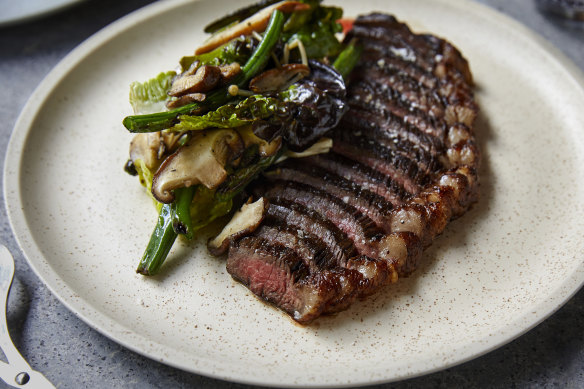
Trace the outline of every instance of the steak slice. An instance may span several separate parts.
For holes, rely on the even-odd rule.
[[[451,220],[462,215],[478,197],[477,171],[480,159],[472,128],[479,109],[473,98],[471,73],[467,62],[456,48],[444,40],[431,35],[412,33],[408,27],[389,15],[375,13],[357,18],[345,40],[357,39],[364,49],[361,60],[350,77],[347,98],[349,110],[329,135],[333,140],[332,152],[295,160],[288,160],[266,174],[263,181],[256,183],[252,191],[257,198],[264,197],[269,203],[262,226],[247,236],[234,239],[230,245],[227,263],[228,272],[258,296],[290,314],[296,321],[305,324],[324,314],[337,312],[347,308],[355,299],[368,295],[414,271],[424,250]]]

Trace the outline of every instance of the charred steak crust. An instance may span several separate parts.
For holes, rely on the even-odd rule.
[[[471,73],[467,62],[456,48],[444,40],[431,35],[412,33],[408,27],[390,15],[375,13],[357,18],[346,40],[357,38],[364,49],[362,57],[349,82],[347,101],[350,109],[330,135],[333,139],[333,150],[329,153],[283,163],[253,188],[255,196],[267,198],[269,205],[263,225],[250,235],[233,241],[230,246],[227,264],[228,272],[258,296],[290,314],[296,321],[306,324],[320,315],[344,310],[356,299],[373,293],[382,287],[414,271],[423,251],[451,220],[462,215],[478,197],[477,171],[480,159],[472,128],[478,109],[473,97]]]

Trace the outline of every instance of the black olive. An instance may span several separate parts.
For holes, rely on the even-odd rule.
[[[129,174],[133,176],[136,176],[138,173],[134,164],[132,160],[130,159],[129,159],[124,166],[124,171]]]

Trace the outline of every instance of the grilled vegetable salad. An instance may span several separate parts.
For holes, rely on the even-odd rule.
[[[129,132],[136,133],[130,145],[130,156],[125,171],[138,177],[154,200],[159,212],[158,220],[137,270],[142,275],[154,275],[159,271],[177,237],[192,239],[196,231],[230,212],[246,199],[241,194],[247,184],[272,165],[288,157],[299,157],[327,151],[333,143],[323,135],[336,125],[346,110],[344,80],[358,60],[360,50],[353,42],[343,43],[337,38],[343,29],[338,22],[342,15],[341,8],[323,6],[317,0],[275,2],[267,0],[239,10],[212,23],[204,30],[212,35],[190,56],[182,57],[178,71],[167,71],[144,83],[134,82],[130,89],[130,99],[135,115],[126,117],[122,122]]]

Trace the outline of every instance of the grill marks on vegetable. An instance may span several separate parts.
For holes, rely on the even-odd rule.
[[[434,36],[414,34],[390,15],[372,14],[358,18],[346,39],[358,39],[364,50],[361,60],[350,79],[347,100],[349,110],[329,136],[333,138],[333,148],[330,153],[282,163],[252,189],[256,197],[262,196],[270,203],[262,226],[249,236],[235,240],[230,247],[227,270],[260,297],[284,310],[300,323],[308,323],[320,315],[345,309],[357,298],[370,294],[414,270],[423,250],[451,219],[462,215],[477,198],[477,172],[479,156],[473,137],[472,125],[478,109],[473,99],[471,74],[466,61],[451,44]]]

